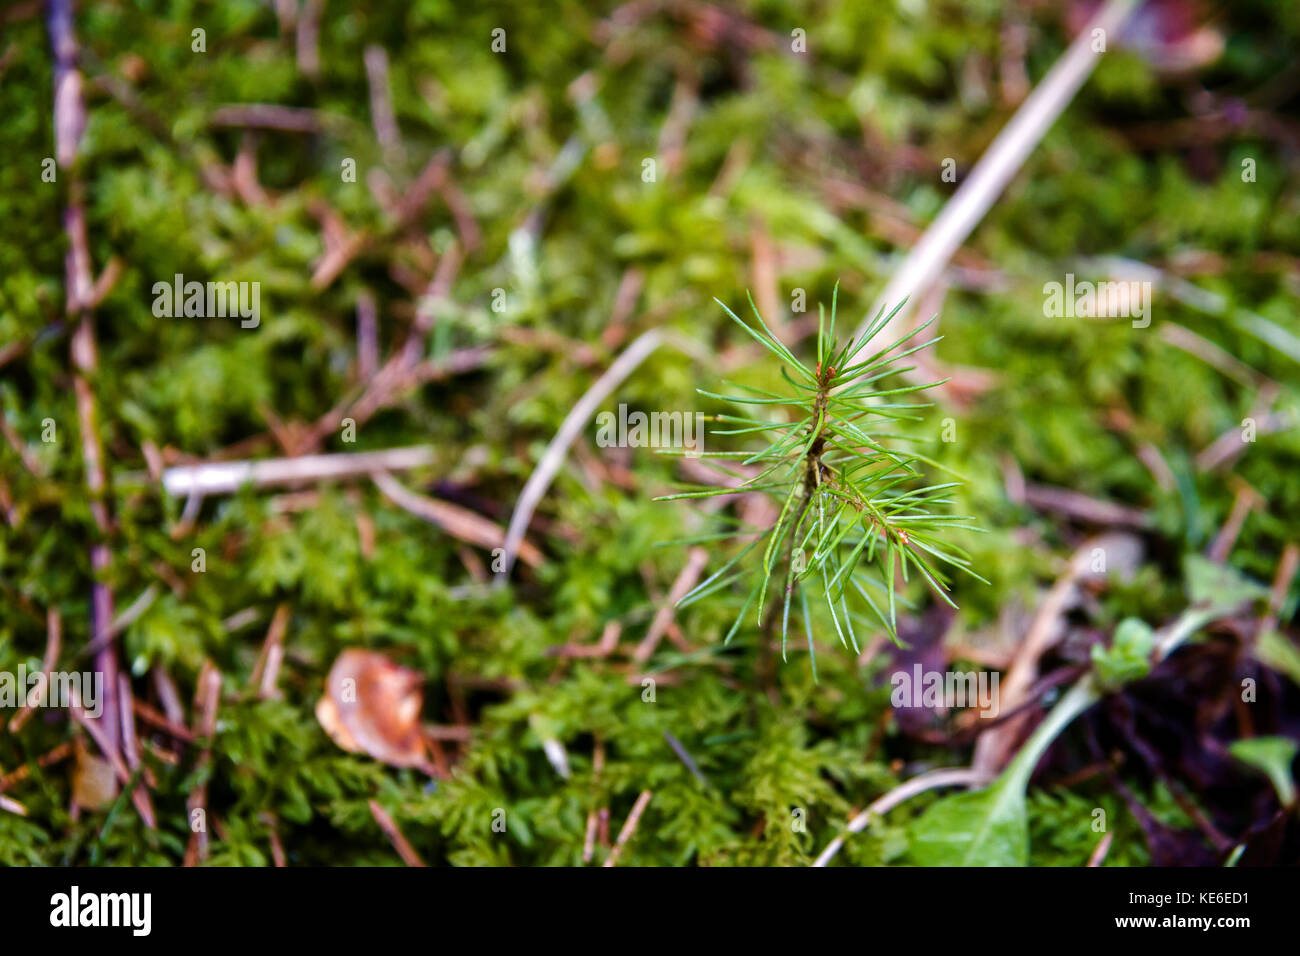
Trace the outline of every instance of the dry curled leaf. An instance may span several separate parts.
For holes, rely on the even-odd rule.
[[[75,764],[72,772],[74,798],[77,804],[88,809],[100,809],[111,804],[118,794],[118,782],[112,764],[105,760],[90,754],[85,747],[77,747]]]
[[[342,749],[367,755],[394,766],[424,766],[427,760],[419,720],[423,702],[420,675],[393,663],[379,653],[352,649],[340,654],[328,675],[325,694],[317,704],[316,715],[323,728]]]

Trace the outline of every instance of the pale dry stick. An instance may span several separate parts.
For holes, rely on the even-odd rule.
[[[1114,830],[1105,833],[1095,848],[1087,863],[1087,867],[1098,867],[1102,866],[1112,843],[1114,835]]]
[[[664,334],[658,328],[644,333],[630,344],[571,409],[523,488],[512,515],[505,539],[503,573],[497,578],[496,587],[503,587],[508,578],[527,527],[538,504],[561,467],[569,449],[598,407],[641,363],[664,342]]]
[[[27,809],[22,803],[4,794],[0,794],[0,808],[8,812],[25,817],[27,814]]]
[[[1196,357],[1246,388],[1257,389],[1271,381],[1213,342],[1179,324],[1166,321],[1158,326],[1157,332],[1165,342]]]
[[[364,51],[364,63],[370,91],[370,103],[373,129],[386,157],[389,162],[401,161],[403,150],[400,134],[392,104],[390,90],[388,57],[384,48],[377,44],[369,44]]]
[[[426,865],[415,849],[405,837],[396,823],[393,819],[376,800],[370,799],[368,805],[372,816],[390,841],[400,857],[409,867],[425,867]]]
[[[856,337],[861,338],[881,311],[887,311],[905,299],[911,301],[938,277],[958,248],[966,240],[1091,73],[1101,56],[1092,49],[1094,30],[1102,30],[1111,44],[1135,8],[1135,0],[1110,0],[1084,28],[995,139],[890,280],[857,330]],[[880,332],[882,342],[899,338],[898,329],[905,329],[911,312],[904,306]]]
[[[1023,503],[1040,510],[1055,512],[1070,518],[1101,526],[1140,529],[1150,526],[1153,518],[1144,511],[1096,498],[1066,488],[1026,483],[1023,488],[1023,496],[1017,503]]]
[[[686,563],[680,571],[671,588],[668,596],[656,613],[646,635],[633,654],[633,659],[639,663],[645,663],[653,654],[665,633],[673,622],[677,605],[694,587],[708,561],[708,553],[703,547],[692,547],[688,554]]]
[[[71,0],[49,0],[48,25],[54,57],[54,126],[58,166],[69,170],[69,202],[63,219],[70,246],[66,257],[67,313],[78,318],[71,342],[71,357],[75,369],[73,382],[91,512],[101,539],[90,547],[93,581],[91,588],[91,631],[96,643],[104,639],[113,617],[113,594],[106,581],[112,558],[106,541],[112,528],[105,499],[107,491],[102,451],[96,429],[96,402],[90,383],[97,371],[97,354],[91,302],[94,290],[83,198],[85,188],[76,169],[77,155],[87,122]],[[95,655],[94,668],[103,675],[105,691],[101,718],[106,756],[119,754],[118,660],[115,646],[107,639]]]
[[[566,779],[571,775],[568,753],[562,742],[555,738],[544,738],[542,741],[544,754],[555,771],[561,778]]]
[[[577,438],[599,406],[642,362],[662,344],[671,344],[692,357],[699,357],[699,345],[686,338],[661,329],[651,329],[641,335],[628,346],[570,410],[527,481],[516,503],[505,538],[503,573],[498,576],[494,586],[500,588],[505,586],[532,516],[563,463],[569,448]]]
[[[34,694],[28,696],[23,705],[9,722],[8,727],[9,734],[18,732],[34,712],[34,708],[39,706],[44,702],[50,678],[59,656],[61,647],[62,627],[60,608],[52,605],[47,611],[47,644],[42,664],[42,672],[47,678],[38,685]]]
[[[201,463],[170,468],[163,472],[163,487],[168,494],[178,497],[236,492],[246,484],[254,487],[313,482],[367,476],[377,471],[404,470],[434,464],[435,456],[433,446],[412,446],[373,452],[340,453],[284,458]]]
[[[373,379],[379,367],[378,327],[376,306],[374,298],[367,290],[358,295],[356,304],[357,320],[357,367],[359,380],[367,383]]]
[[[827,846],[813,863],[813,867],[825,867],[841,849],[848,835],[860,832],[868,826],[873,816],[882,816],[890,810],[915,796],[932,789],[947,786],[979,786],[988,781],[988,775],[971,768],[941,768],[923,773],[901,784],[879,798],[852,819],[843,834],[837,835]]]
[[[249,103],[227,105],[217,109],[209,116],[209,124],[213,126],[226,127],[272,129],[281,131],[312,134],[320,132],[327,123],[341,121],[341,117],[329,116],[313,109],[270,104]]]
[[[173,724],[180,726],[184,724],[184,712],[177,689],[173,681],[160,664],[155,664],[151,671],[155,687],[160,702],[167,717]]]
[[[618,836],[609,856],[604,862],[603,867],[611,867],[615,866],[625,846],[634,834],[638,826],[641,817],[652,797],[652,792],[644,789],[640,794]]]
[[[1147,468],[1161,491],[1167,493],[1172,491],[1176,485],[1176,477],[1164,457],[1156,446],[1150,442],[1142,442],[1135,450],[1135,455]]]
[[[1195,456],[1195,463],[1199,471],[1214,471],[1230,463],[1246,451],[1250,443],[1244,436],[1243,428],[1239,426],[1228,429]],[[1255,422],[1255,433],[1257,437],[1287,431],[1296,425],[1295,416],[1284,412],[1267,412],[1267,406],[1261,407],[1262,403],[1257,403],[1256,407],[1252,408],[1250,418]]]
[[[321,10],[325,0],[306,0],[296,23],[295,37],[296,59],[299,70],[305,75],[314,79],[319,75],[320,68],[319,49],[319,26]]]
[[[456,539],[491,551],[503,547],[504,533],[497,524],[466,508],[412,492],[399,483],[385,471],[375,471],[370,477],[387,499],[411,513],[437,526]],[[528,565],[537,566],[542,563],[542,554],[534,545],[526,541],[520,541],[519,555]]]

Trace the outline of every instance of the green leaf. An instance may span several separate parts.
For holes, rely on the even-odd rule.
[[[1077,682],[1055,705],[1022,746],[1016,756],[997,779],[985,789],[948,796],[933,804],[913,822],[911,829],[913,842],[911,856],[918,865],[1005,866],[1024,866],[1028,858],[1028,832],[1025,791],[1033,771],[1042,755],[1064,728],[1098,699],[1098,692],[1087,678]]]
[[[1125,684],[1145,677],[1151,670],[1151,655],[1155,641],[1154,632],[1150,626],[1137,618],[1126,618],[1117,626],[1111,646],[1094,645],[1091,650],[1095,678],[1102,691],[1114,690]]]
[[[912,823],[910,856],[914,863],[924,866],[1025,866],[1028,859],[1028,825],[1024,790],[1017,780],[1005,775],[988,788],[946,796],[933,804]]]
[[[1241,605],[1266,596],[1268,592],[1264,586],[1251,580],[1230,567],[1213,563],[1199,554],[1187,554],[1184,560],[1184,571],[1188,596],[1193,605],[1205,605],[1206,609],[1224,614],[1235,612]]]
[[[1268,630],[1260,635],[1254,646],[1254,656],[1262,663],[1274,670],[1287,676],[1296,684],[1300,686],[1300,650],[1287,638],[1276,630]]]
[[[1287,738],[1275,737],[1248,738],[1235,741],[1229,745],[1229,750],[1234,757],[1268,776],[1278,794],[1279,800],[1284,807],[1291,807],[1296,802],[1296,787],[1291,767],[1300,748],[1300,744]]]

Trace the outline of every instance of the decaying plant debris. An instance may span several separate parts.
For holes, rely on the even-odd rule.
[[[0,10],[0,204],[0,675],[53,670],[101,675],[67,701],[53,684],[0,710],[0,864],[802,865],[806,864],[1267,865],[1300,861],[1294,742],[1300,739],[1300,406],[1300,179],[1299,21],[1290,2],[1008,5],[627,3],[620,5],[233,3],[190,6],[49,0]],[[599,442],[593,416],[621,409],[708,417],[703,456]],[[1048,314],[1045,284],[1146,281],[1150,322]],[[998,712],[891,698],[893,674],[978,672],[1001,677]],[[258,321],[155,307],[155,284],[259,282]],[[884,461],[902,463],[891,502],[859,491]],[[943,337],[895,364],[866,358],[910,333],[900,351]],[[719,309],[751,292],[756,322]],[[1090,47],[1096,17],[1108,25],[1105,53]],[[848,355],[873,327],[883,340]]]

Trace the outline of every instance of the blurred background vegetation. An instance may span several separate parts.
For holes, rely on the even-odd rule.
[[[746,291],[806,356],[807,318],[840,281],[839,314],[854,324],[1008,118],[1065,48],[1089,5],[1039,2],[707,3],[181,2],[103,0],[75,10],[87,121],[77,165],[43,182],[42,161],[54,155],[53,58],[42,3],[17,3],[0,13],[0,414],[0,670],[41,666],[50,607],[63,615],[62,670],[85,669],[92,632],[90,542],[110,545],[106,583],[120,612],[148,596],[117,640],[138,701],[162,711],[159,685],[178,688],[187,727],[205,660],[221,675],[214,733],[188,742],[145,721],[138,728],[158,826],[151,828],[115,788],[93,800],[94,741],[55,709],[0,737],[2,788],[26,813],[0,812],[0,863],[179,864],[192,837],[186,799],[206,785],[211,864],[396,864],[384,813],[428,864],[581,864],[592,818],[600,864],[642,791],[653,794],[619,860],[626,865],[809,863],[854,812],[919,771],[969,763],[971,739],[957,713],[900,716],[889,704],[888,673],[899,661],[1002,668],[1050,587],[1088,536],[1117,526],[1141,538],[1144,557],[1127,580],[1086,593],[1043,671],[1076,665],[1128,615],[1160,625],[1186,607],[1180,559],[1212,549],[1237,506],[1245,515],[1222,560],[1275,591],[1270,621],[1294,655],[1297,593],[1283,555],[1299,535],[1300,282],[1300,8],[1288,0],[1157,4],[1155,31],[1186,22],[1204,30],[1162,60],[1149,45],[1114,45],[923,304],[944,336],[931,361],[956,382],[911,430],[921,450],[967,476],[954,507],[990,531],[960,538],[989,584],[958,578],[951,618],[915,583],[901,651],[877,639],[859,660],[818,620],[818,682],[796,647],[769,677],[754,627],[721,644],[744,594],[723,594],[678,611],[674,634],[644,663],[631,656],[686,563],[686,548],[661,546],[700,527],[692,508],[650,500],[682,479],[676,460],[579,437],[529,528],[542,557],[493,589],[490,553],[399,507],[364,479],[207,497],[196,515],[159,487],[159,468],[199,461],[433,445],[435,464],[397,475],[406,487],[506,526],[518,494],[565,415],[636,334],[669,327],[702,343],[702,357],[660,348],[601,407],[719,411],[693,391],[729,377],[767,389],[780,381],[711,299],[740,307]],[[1300,672],[1257,660],[1258,623],[1223,629],[1067,732],[1040,767],[1029,796],[1031,863],[1082,865],[1097,846],[1093,809],[1105,808],[1114,835],[1106,865],[1221,859],[1277,807],[1270,784],[1221,749],[1241,736],[1300,736]],[[432,775],[340,750],[313,713],[335,657],[356,646],[381,652],[421,677],[424,721],[445,731]],[[74,178],[82,181],[92,271],[110,274],[93,315],[99,363],[90,377],[109,482],[107,533],[92,517],[69,354],[63,217]],[[1069,273],[1104,278],[1098,257],[1121,257],[1162,270],[1150,324],[1044,317],[1042,286]],[[416,337],[428,375],[358,422],[355,443],[310,428],[366,386],[357,310],[373,302],[379,355],[400,350],[440,274],[429,335]],[[261,283],[261,322],[154,317],[152,286],[174,276]],[[911,819],[934,798],[927,794],[847,842],[839,863],[908,863]],[[273,694],[257,691],[264,636],[282,606],[284,661]],[[1221,459],[1205,452],[1253,416],[1259,437]],[[612,623],[621,635],[612,653],[576,657],[558,648],[595,644]],[[1259,680],[1259,704],[1230,706],[1243,677]],[[1272,858],[1299,845],[1294,823]],[[811,312],[790,311],[799,288]]]

